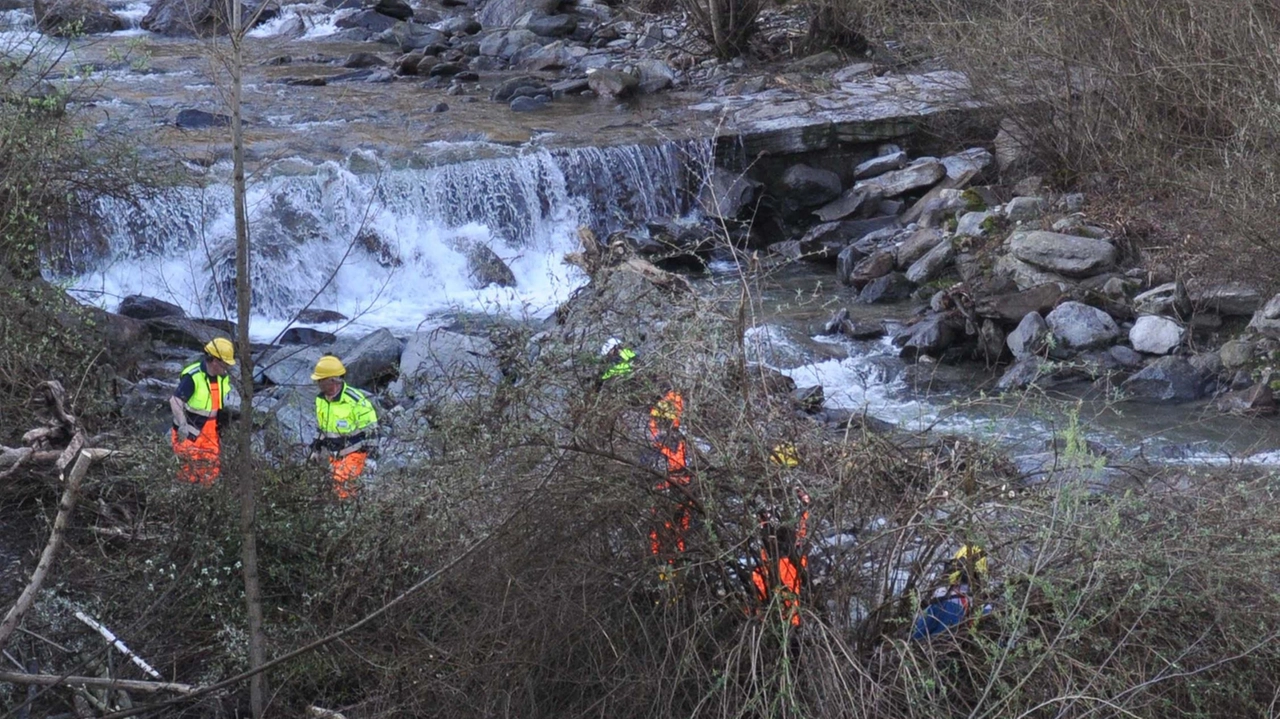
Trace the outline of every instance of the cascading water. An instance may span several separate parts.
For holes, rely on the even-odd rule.
[[[688,213],[690,188],[696,188],[709,143],[675,143],[529,151],[514,156],[465,161],[421,169],[379,169],[376,158],[357,154],[344,164],[288,162],[290,169],[250,185],[248,197],[254,258],[255,336],[266,336],[304,306],[337,310],[364,325],[411,329],[433,314],[452,309],[491,310],[534,316],[545,315],[585,279],[577,269],[562,263],[563,254],[577,248],[577,227],[587,224],[600,234]],[[193,316],[222,317],[234,304],[234,229],[230,185],[215,183],[203,188],[179,188],[136,206],[106,199],[99,208],[108,250],[98,260],[81,262],[83,273],[73,279],[72,290],[86,300],[111,309],[124,295],[143,294],[176,303]],[[476,245],[487,246],[512,270],[516,287],[478,286],[467,256]]]

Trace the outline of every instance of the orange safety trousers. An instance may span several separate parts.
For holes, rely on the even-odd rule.
[[[341,457],[331,456],[329,460],[334,484],[334,492],[338,499],[345,500],[354,498],[357,493],[357,481],[364,471],[368,452],[356,451]]]
[[[799,626],[801,622],[799,610],[802,570],[807,567],[807,557],[800,557],[798,567],[795,560],[788,556],[784,556],[777,563],[776,589],[781,599],[783,618],[793,626]],[[762,605],[767,603],[770,595],[769,560],[767,551],[761,551],[761,563],[752,571],[752,579],[758,598]]]
[[[207,487],[212,485],[220,474],[220,442],[215,417],[208,417],[204,423],[199,435],[193,441],[179,436],[177,428],[171,429],[171,443],[176,455],[182,460],[178,475],[180,480]],[[210,387],[212,409],[216,414],[222,407],[218,382],[211,382]]]

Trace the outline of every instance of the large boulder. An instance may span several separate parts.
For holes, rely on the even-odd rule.
[[[486,339],[438,329],[433,331],[417,333],[409,337],[399,363],[400,379],[392,388],[393,392],[415,398],[424,398],[433,403],[461,400],[493,389],[502,377],[498,361],[494,356],[494,345]]]
[[[487,0],[475,17],[485,28],[502,27],[508,27],[514,25],[519,19],[528,14],[542,15],[554,13],[560,5],[560,0]]]
[[[1065,277],[1056,273],[1043,270],[1031,264],[1024,262],[1011,254],[1001,256],[995,264],[994,271],[997,276],[1010,278],[1018,288],[1023,291],[1044,285],[1057,285],[1065,287],[1068,283]]]
[[[849,263],[845,262],[846,252],[852,255],[851,250],[857,249],[851,246],[841,253],[837,268],[837,278],[841,283],[860,289],[864,287],[869,283],[894,271],[895,267],[895,260],[894,253],[890,250],[883,250],[877,251],[848,267]]]
[[[639,77],[642,92],[649,94],[660,92],[669,88],[675,84],[676,76],[675,71],[663,61],[655,58],[648,58],[637,61],[636,67]]]
[[[1158,359],[1125,381],[1122,387],[1132,398],[1143,401],[1177,403],[1197,400],[1204,396],[1205,384],[1204,379],[1185,357],[1167,356]]]
[[[951,265],[955,256],[955,251],[953,243],[949,241],[943,241],[910,266],[906,273],[907,279],[918,284],[923,284],[936,278]]]
[[[1033,311],[1026,314],[1015,330],[1010,333],[1007,338],[1007,345],[1017,360],[1024,360],[1030,357],[1043,355],[1047,346],[1050,332],[1048,325],[1039,313]]]
[[[904,269],[908,267],[944,241],[944,235],[940,229],[920,229],[908,236],[897,248],[897,264],[899,268]]]
[[[1069,277],[1085,277],[1098,274],[1114,266],[1116,258],[1115,246],[1103,240],[1044,231],[1017,232],[1008,240],[1014,257],[1041,269]]]
[[[537,15],[529,18],[523,25],[528,30],[542,37],[556,38],[565,37],[573,34],[578,25],[577,17],[571,15]]]
[[[887,275],[875,279],[868,283],[861,291],[859,295],[859,302],[869,304],[893,302],[904,300],[910,297],[916,286],[901,273],[893,272]]]
[[[858,181],[855,185],[855,189],[868,189],[877,192],[887,199],[919,189],[930,187],[946,176],[946,168],[940,161],[932,159],[916,160],[916,162],[900,170],[891,171],[873,178]]]
[[[396,27],[401,21],[391,16],[370,9],[359,11],[352,15],[338,19],[335,23],[336,28],[349,29],[357,28],[367,30],[374,33],[379,33]]]
[[[402,352],[401,342],[388,330],[384,328],[369,333],[351,345],[340,342],[333,347],[333,353],[340,357],[347,369],[347,381],[358,387],[369,389],[392,377],[397,372]]]
[[[317,361],[327,351],[322,347],[303,344],[297,344],[273,349],[256,360],[255,379],[259,381],[265,380],[275,385],[300,387],[313,384],[310,375]]]
[[[842,188],[840,178],[836,173],[802,164],[797,164],[786,169],[781,178],[777,190],[789,208],[809,208],[824,205],[840,195]]]
[[[1253,315],[1248,327],[1256,332],[1273,337],[1280,337],[1280,294],[1277,294]]]
[[[620,71],[607,68],[598,68],[588,74],[589,88],[601,97],[622,99],[636,95],[640,88],[640,81],[635,75]]]
[[[109,9],[102,0],[35,0],[33,8],[36,25],[44,33],[56,36],[71,34],[93,34],[115,32],[125,29],[125,21]]]
[[[519,52],[532,45],[542,45],[537,35],[525,29],[514,29],[505,31],[494,32],[487,35],[482,39],[479,45],[480,55],[501,58],[508,61]]]
[[[744,174],[717,167],[711,173],[706,183],[701,189],[698,196],[698,203],[704,214],[715,219],[733,220],[742,215],[744,209],[755,204],[763,187],[761,183],[751,179]]]
[[[944,351],[952,345],[959,334],[954,324],[943,315],[932,315],[905,329],[893,339],[894,344],[900,348],[900,357],[912,358],[924,355],[940,357]]]
[[[1239,282],[1228,282],[1195,288],[1190,290],[1190,299],[1196,308],[1223,316],[1250,316],[1263,305],[1262,295],[1254,288]]]
[[[1137,318],[1129,333],[1129,339],[1132,346],[1137,351],[1150,354],[1163,355],[1168,354],[1181,345],[1185,332],[1184,328],[1176,322],[1168,318],[1151,315],[1144,315]]]
[[[977,177],[992,164],[994,159],[991,153],[984,148],[974,147],[942,158],[941,161],[945,169],[948,180],[960,182],[961,186]]]
[[[154,298],[141,295],[131,295],[125,297],[120,303],[117,313],[123,316],[140,320],[146,320],[163,317],[185,317],[185,311],[180,307],[174,304]]]
[[[175,37],[207,37],[228,34],[230,17],[230,0],[157,0],[140,22],[141,28],[157,34]],[[259,12],[265,0],[246,0],[243,5],[243,18],[255,18],[255,24],[274,18],[279,12],[275,4],[269,4]]]
[[[975,310],[980,316],[993,318],[1008,322],[1019,322],[1029,313],[1047,313],[1053,309],[1063,297],[1062,289],[1055,282],[1034,287],[1019,292],[981,297],[976,301]]]
[[[1174,315],[1185,319],[1191,317],[1193,308],[1190,297],[1183,282],[1170,282],[1150,289],[1135,296],[1133,301],[1135,311],[1141,314],[1160,315]]]
[[[1052,333],[1066,349],[1081,350],[1104,346],[1112,342],[1120,336],[1120,330],[1112,318],[1106,312],[1079,302],[1070,301],[1057,306],[1045,319]]]
[[[233,323],[226,323],[219,326],[200,319],[168,316],[169,317],[158,317],[146,320],[147,329],[152,339],[165,343],[196,350],[202,349],[208,342],[217,337],[231,338],[235,336],[235,327]]]

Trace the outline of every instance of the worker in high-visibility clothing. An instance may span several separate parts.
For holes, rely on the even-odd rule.
[[[601,349],[601,358],[606,367],[600,378],[601,382],[629,377],[634,371],[633,363],[637,356],[635,351],[623,345],[620,339],[610,337],[603,345]]]
[[[314,455],[327,454],[331,470],[335,495],[341,500],[353,499],[357,492],[357,481],[364,471],[373,434],[377,426],[377,416],[373,404],[363,392],[345,383],[346,368],[337,356],[325,355],[319,359],[311,376],[318,385],[319,391],[315,404],[319,434],[312,447]]]
[[[691,528],[693,505],[687,491],[692,479],[687,462],[687,446],[680,428],[684,405],[683,396],[674,390],[667,392],[662,399],[650,409],[649,438],[651,446],[661,457],[661,469],[665,470],[665,478],[656,484],[655,491],[671,494],[676,503],[668,518],[660,520],[660,526],[655,525],[650,532],[650,552],[655,556],[670,554],[671,547],[681,554],[686,550],[686,536]],[[652,509],[655,520],[666,510]],[[674,557],[667,556],[668,564],[674,563]]]
[[[991,605],[974,602],[982,593],[982,584],[987,579],[989,570],[987,553],[981,545],[974,543],[964,543],[956,552],[952,558],[944,563],[942,574],[946,584],[934,590],[931,596],[922,602],[922,613],[916,617],[912,632],[912,639],[920,640],[969,625],[992,611]]]
[[[761,545],[760,560],[750,576],[760,605],[766,607],[775,593],[779,599],[783,620],[796,628],[801,624],[800,597],[808,566],[808,555],[807,539],[810,497],[802,488],[796,486],[795,491],[799,506],[793,527],[781,510],[763,512],[760,521]],[[784,443],[775,446],[770,456],[771,463],[785,470],[799,466],[799,455],[793,443]]]
[[[200,361],[183,368],[178,386],[170,400],[173,423],[171,442],[176,455],[182,460],[178,478],[188,482],[205,486],[211,486],[220,474],[220,444],[217,420],[224,407],[230,389],[229,368],[235,364],[233,343],[225,338],[215,338],[204,346],[204,355]]]

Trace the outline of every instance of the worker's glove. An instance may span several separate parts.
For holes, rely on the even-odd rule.
[[[194,441],[200,436],[200,431],[190,424],[184,424],[179,429],[179,435],[183,438],[189,441]]]

